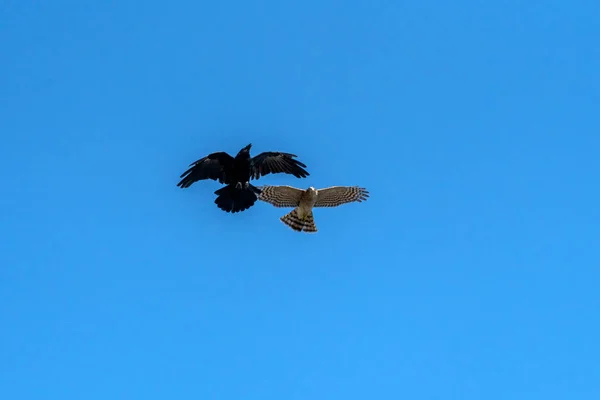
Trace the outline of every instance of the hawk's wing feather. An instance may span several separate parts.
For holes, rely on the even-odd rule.
[[[289,186],[264,186],[259,188],[261,189],[261,193],[258,198],[263,201],[271,204],[276,207],[295,207],[299,205],[304,190],[303,190]]]
[[[310,174],[302,167],[306,168],[306,165],[293,158],[298,156],[293,154],[280,152],[263,152],[254,157],[253,158],[253,164],[251,176],[255,179],[271,173],[286,173],[291,174],[298,178],[304,178]]]
[[[351,202],[359,202],[366,201],[369,196],[369,192],[365,189],[357,186],[334,186],[318,190],[317,198],[314,207],[336,207],[343,204]]]
[[[211,179],[224,183],[228,181],[232,174],[234,158],[225,152],[215,152],[190,164],[190,168],[181,174],[180,178],[184,178],[176,185],[182,188],[186,188],[190,186],[195,182],[199,180]]]

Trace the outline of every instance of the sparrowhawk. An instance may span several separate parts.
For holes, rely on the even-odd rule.
[[[317,232],[317,228],[314,222],[313,207],[336,207],[349,202],[359,202],[366,201],[369,196],[369,192],[363,188],[355,186],[335,186],[317,190],[313,187],[304,190],[289,186],[263,186],[259,195],[259,200],[269,203],[276,207],[295,207],[292,211],[280,218],[281,221],[295,231],[312,233]]]

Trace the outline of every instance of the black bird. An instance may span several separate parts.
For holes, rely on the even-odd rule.
[[[251,143],[238,152],[235,158],[224,152],[215,152],[190,164],[190,168],[180,176],[181,180],[177,185],[182,188],[189,188],[195,181],[211,179],[227,185],[214,192],[218,196],[215,200],[215,204],[223,211],[235,213],[250,208],[257,200],[261,190],[249,183],[251,179],[258,179],[262,176],[272,173],[287,173],[302,179],[310,174],[304,169],[306,165],[294,159],[294,154],[279,152],[264,152],[254,157],[250,156]]]

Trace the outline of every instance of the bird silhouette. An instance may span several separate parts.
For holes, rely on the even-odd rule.
[[[273,173],[285,173],[293,175],[298,178],[304,178],[310,174],[304,169],[306,165],[294,159],[297,155],[281,152],[263,152],[254,157],[249,156],[252,144],[248,144],[233,157],[225,152],[216,152],[202,158],[190,164],[190,168],[180,175],[181,181],[176,185],[182,188],[187,188],[197,181],[210,179],[226,185],[214,192],[217,196],[215,203],[222,211],[234,213],[246,210],[253,206],[257,200],[261,190],[250,183],[250,179],[258,179],[263,176]]]

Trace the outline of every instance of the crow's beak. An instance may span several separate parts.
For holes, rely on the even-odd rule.
[[[248,144],[245,148],[244,146],[244,150],[249,151],[252,146],[252,144]]]

